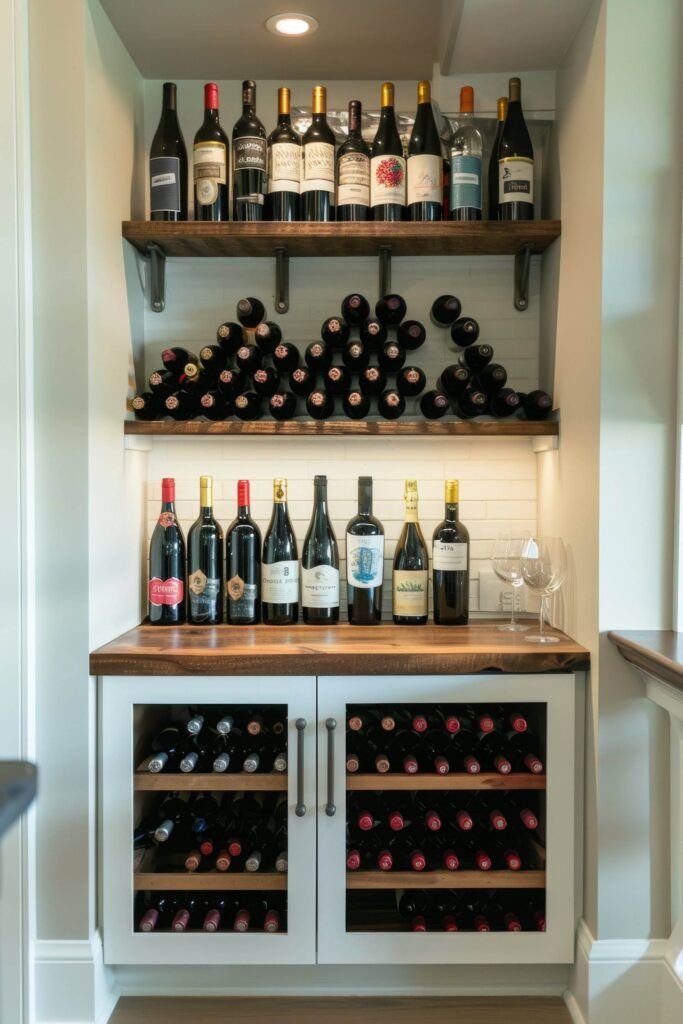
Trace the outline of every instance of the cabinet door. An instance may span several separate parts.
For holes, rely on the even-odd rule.
[[[101,723],[103,930],[105,961],[109,963],[260,964],[302,964],[315,962],[316,750],[315,724],[316,692],[315,677],[145,678],[102,678],[101,682]],[[201,792],[212,794],[230,810],[235,793],[248,792],[272,809],[277,793],[286,794],[287,871],[280,856],[278,872],[270,849],[264,871],[241,871],[239,857],[227,871],[185,871],[181,844],[169,842],[133,851],[133,830],[140,822],[153,820],[161,801],[175,791],[185,800]],[[155,733],[173,717],[183,730],[182,713],[190,706],[204,714],[210,732],[222,715],[233,714],[236,725],[250,714],[265,710],[263,733],[287,739],[287,772],[157,773],[139,770]],[[191,903],[198,908],[185,931],[172,931],[172,918],[160,914],[151,933],[139,931],[142,900],[158,900],[158,892],[169,894],[168,905]],[[225,899],[232,910],[223,911],[217,932],[203,931],[199,908],[206,909],[206,900]],[[281,930],[271,933],[264,931],[261,898],[276,907],[281,920]],[[247,933],[233,930],[235,900],[252,912]],[[269,746],[261,739],[263,764],[267,765]]]
[[[575,925],[575,676],[557,675],[320,678],[318,709],[318,958],[320,963],[509,963],[572,962]],[[413,748],[420,762],[419,775],[407,775],[394,747],[390,773],[378,774],[373,753],[356,774],[347,774],[345,753],[349,710],[361,722],[380,709],[373,728],[381,734],[382,706],[413,736],[417,736],[405,711],[424,711],[435,735],[445,712],[462,711],[463,725],[470,726],[473,713],[492,708],[505,719],[497,733],[501,741],[487,741],[480,774],[467,774],[458,755],[449,774],[438,776],[415,739]],[[444,824],[436,839],[423,827],[417,843],[426,849],[427,869],[414,871],[409,828],[395,846],[398,855],[391,870],[379,870],[371,832],[361,834],[359,808],[365,799],[378,820],[394,821],[390,809],[418,818],[431,800]],[[506,736],[508,711],[521,708],[535,724],[545,771],[537,776],[527,772],[523,758],[515,754],[516,769],[508,777],[497,772],[494,742],[523,745]],[[522,870],[510,871],[504,832],[486,834],[491,797],[518,829],[514,844],[525,850]],[[354,810],[350,836],[352,847],[369,856],[358,871],[346,870],[347,797],[353,795]],[[397,909],[402,891],[410,894],[401,906],[404,915],[411,902],[426,905],[426,933],[415,932]],[[484,836],[480,841],[475,831],[462,837],[456,825],[460,808],[470,809]],[[472,841],[492,850],[493,870],[480,870],[480,849],[468,846]],[[446,860],[443,847],[453,845],[460,858],[458,870],[442,870]],[[528,835],[520,823],[528,805],[538,817],[538,827]],[[458,931],[444,932],[445,914],[434,906],[453,908]],[[510,909],[524,926],[520,932],[508,932]],[[389,831],[377,826],[378,844],[384,848]],[[331,774],[328,768],[329,734],[334,735]],[[479,932],[482,908],[492,930]],[[448,757],[468,746],[463,738],[458,748],[448,748]],[[482,742],[474,728],[473,742]],[[544,913],[546,931],[539,930]]]

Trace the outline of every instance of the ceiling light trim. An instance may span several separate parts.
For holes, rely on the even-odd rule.
[[[282,37],[291,38],[300,38],[316,31],[318,27],[318,23],[316,19],[309,15],[297,12],[286,12],[269,17],[265,23],[265,27],[272,33]]]

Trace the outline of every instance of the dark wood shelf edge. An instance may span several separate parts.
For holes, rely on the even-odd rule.
[[[663,681],[683,692],[683,634],[670,630],[630,630],[628,631],[610,631],[607,635],[624,659],[639,669]]]
[[[215,421],[199,420],[177,421],[160,420],[156,421],[124,420],[124,434],[152,437],[187,436],[222,436],[242,434],[256,435],[323,436],[409,436],[520,437],[559,436],[559,420],[529,421],[524,420],[504,421],[444,421],[439,420],[409,421],[356,421],[343,419],[322,421],[306,420],[279,421],[262,419],[254,421]]]

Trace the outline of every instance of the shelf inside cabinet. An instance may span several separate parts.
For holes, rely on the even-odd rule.
[[[216,792],[243,791],[282,792],[287,791],[287,773],[244,773],[234,774],[212,773],[151,773],[138,770],[134,775],[134,790],[139,791],[179,791],[183,790]]]
[[[532,421],[526,420],[400,420],[351,420],[342,418],[319,421],[301,418],[288,421],[265,419],[250,421],[233,420],[221,421],[197,420],[178,421],[170,420],[124,420],[124,434],[150,437],[188,436],[265,435],[312,436],[423,436],[482,437],[550,437],[559,435],[559,420]]]
[[[511,871],[507,870],[491,871],[430,871],[420,872],[380,871],[367,871],[347,872],[346,890],[395,889],[492,889],[512,888],[516,889],[545,888],[546,871],[535,870]]]
[[[546,790],[546,776],[527,773],[515,773],[508,775],[493,773],[467,774],[463,772],[440,775],[433,773],[403,774],[348,774],[346,778],[346,791],[416,791],[420,790],[439,791],[471,791]]]
[[[287,891],[287,873],[237,872],[211,872],[199,873],[189,872],[138,872],[134,874],[134,890],[177,891],[223,891],[227,890],[244,891]]]

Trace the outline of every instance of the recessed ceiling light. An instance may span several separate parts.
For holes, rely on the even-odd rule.
[[[318,26],[318,22],[312,17],[306,14],[294,13],[288,13],[271,16],[265,23],[268,30],[274,33],[289,36],[300,36],[315,31]]]

